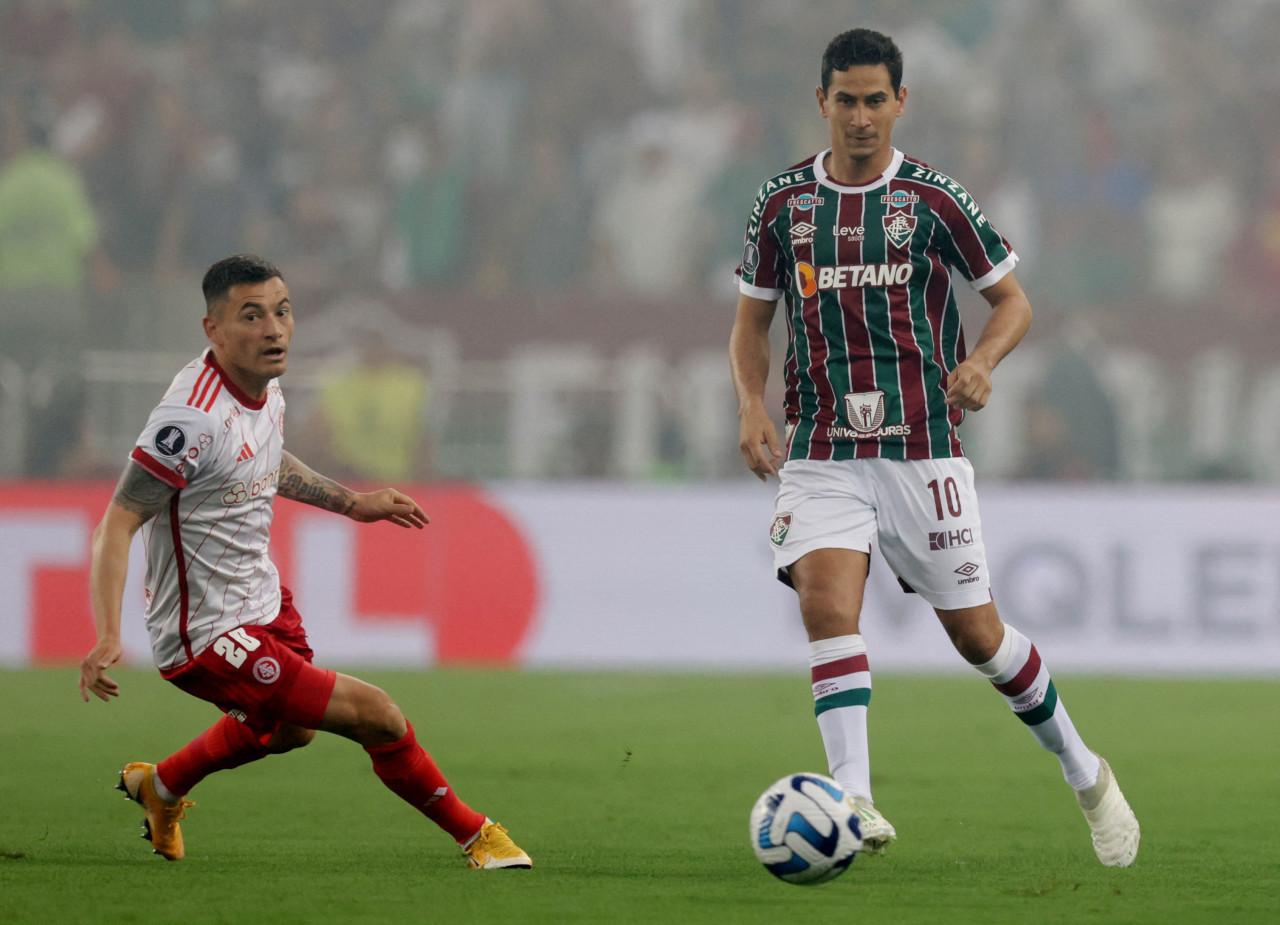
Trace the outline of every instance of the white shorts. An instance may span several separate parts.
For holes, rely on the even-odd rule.
[[[904,461],[875,458],[830,461],[792,460],[784,464],[770,534],[779,579],[790,585],[789,567],[807,553],[821,548],[842,548],[869,552],[877,538],[884,558],[907,591],[915,591],[934,608],[950,610],[980,605],[991,601],[989,577],[971,464],[963,457]]]

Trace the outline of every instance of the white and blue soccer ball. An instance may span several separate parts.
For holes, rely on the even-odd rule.
[[[805,772],[785,776],[768,788],[755,803],[750,816],[750,837],[754,852],[766,869],[784,881],[795,884],[814,884],[828,881],[838,876],[850,865],[863,845],[858,817],[839,784],[828,776]]]

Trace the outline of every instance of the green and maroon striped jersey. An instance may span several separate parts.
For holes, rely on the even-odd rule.
[[[785,296],[789,343],[785,368],[788,459],[845,459],[870,457],[922,459],[963,455],[956,429],[964,413],[945,404],[946,376],[965,356],[964,340],[949,273],[954,268],[979,291],[995,283],[1013,269],[1018,257],[963,188],[948,177],[896,150],[887,172],[867,186],[851,187],[836,183],[824,170],[825,151],[762,184],[749,219],[744,256],[738,271],[741,293],[769,301]]]

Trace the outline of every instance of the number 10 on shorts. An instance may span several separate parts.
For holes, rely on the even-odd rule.
[[[261,644],[259,640],[249,635],[243,627],[237,627],[216,640],[213,644],[213,651],[223,656],[233,668],[240,668],[249,653],[257,649]]]
[[[953,517],[959,517],[962,512],[959,490],[953,477],[947,477],[942,483],[940,488],[939,480],[935,479],[927,483],[927,487],[931,490],[935,506],[937,519],[940,521],[944,519],[944,498],[946,507],[946,513]]]

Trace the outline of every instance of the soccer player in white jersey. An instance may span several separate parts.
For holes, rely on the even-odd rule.
[[[824,53],[817,102],[830,130],[830,148],[771,178],[760,187],[748,224],[729,359],[739,403],[741,453],[761,480],[777,474],[780,483],[770,537],[779,578],[796,589],[808,638],[815,709],[832,775],[845,789],[861,817],[864,840],[873,853],[883,852],[897,832],[872,803],[867,726],[872,677],[859,623],[873,542],[904,585],[930,603],[959,653],[993,683],[1040,744],[1055,755],[1089,823],[1096,855],[1107,866],[1129,866],[1137,855],[1140,828],[1108,765],[1082,742],[1033,643],[1000,619],[991,595],[972,472],[955,429],[965,412],[983,409],[991,393],[992,369],[1023,337],[1032,317],[1030,305],[1012,270],[1018,257],[957,182],[892,147],[891,132],[906,103],[901,54],[891,38],[857,28],[834,38]],[[763,406],[769,359],[769,330],[779,298],[785,301],[788,336],[784,443]],[[973,350],[967,354],[950,282],[953,269],[980,292],[993,309]]]
[[[313,471],[283,449],[284,400],[277,379],[285,371],[294,321],[288,288],[279,270],[257,256],[236,255],[213,264],[204,277],[206,351],[178,374],[145,427],[93,538],[91,588],[98,642],[81,664],[80,691],[86,703],[91,693],[105,701],[120,694],[118,685],[104,673],[121,658],[121,605],[131,538],[142,529],[146,552],[146,620],[156,665],[164,677],[183,690],[218,706],[226,715],[190,743],[156,765],[136,761],[123,768],[119,787],[145,809],[144,833],[157,853],[173,861],[185,856],[180,821],[191,804],[185,797],[206,775],[306,745],[319,729],[352,739],[365,748],[381,781],[455,838],[473,869],[531,868],[530,857],[513,843],[504,828],[462,802],[416,737],[412,726],[385,692],[359,679],[316,667],[299,616],[267,552],[273,500],[277,494],[366,523],[385,520],[406,528],[423,528],[429,519],[415,501],[392,488],[366,493],[352,491]]]

